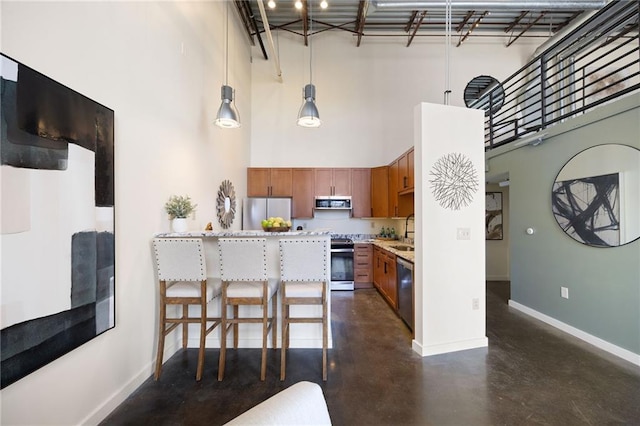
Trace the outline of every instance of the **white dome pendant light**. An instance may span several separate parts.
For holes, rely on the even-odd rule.
[[[228,85],[228,73],[229,27],[228,6],[229,2],[225,2],[226,14],[226,29],[225,64],[225,83],[221,88],[221,96],[222,102],[219,108],[216,116],[215,123],[218,127],[225,128],[237,128],[241,126],[239,114],[233,102],[234,89]]]
[[[303,104],[299,111],[298,115],[297,124],[303,127],[319,127],[321,123],[318,110],[315,104],[316,89],[312,82],[312,31],[313,25],[311,0],[307,2],[309,9],[310,24],[309,35],[310,33],[309,42],[309,52],[310,74],[310,83],[306,85],[303,90]]]

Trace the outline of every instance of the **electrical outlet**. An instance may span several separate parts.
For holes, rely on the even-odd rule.
[[[457,228],[457,240],[470,240],[470,228]]]
[[[473,298],[472,301],[472,309],[475,310],[479,310],[479,299],[477,298]]]
[[[569,295],[568,288],[566,287],[561,287],[561,296],[562,298],[569,299]]]

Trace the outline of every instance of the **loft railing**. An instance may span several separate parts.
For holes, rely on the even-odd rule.
[[[515,141],[590,110],[597,106],[631,93],[640,91],[640,45],[638,32],[640,11],[640,2],[614,0],[599,12],[591,17],[546,50],[524,67],[499,84],[487,87],[473,107],[486,110],[485,133],[485,150],[489,150]]]

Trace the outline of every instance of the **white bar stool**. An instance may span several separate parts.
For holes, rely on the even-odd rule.
[[[159,283],[160,299],[159,332],[157,356],[154,378],[158,380],[161,374],[165,337],[182,323],[182,347],[186,349],[188,340],[188,326],[191,322],[200,324],[200,331],[199,350],[196,377],[197,382],[201,379],[204,363],[205,337],[221,323],[220,317],[207,318],[207,304],[221,294],[221,284],[219,279],[207,277],[203,243],[202,239],[182,238],[155,238],[153,242],[155,262]],[[182,313],[180,317],[167,317],[167,305],[182,305]],[[200,307],[200,316],[191,317],[189,313],[189,305],[196,305]],[[208,329],[207,322],[214,322]]]
[[[280,256],[282,320],[281,375],[281,380],[285,380],[286,362],[286,352],[289,347],[289,339],[290,323],[322,323],[322,372],[323,380],[327,381],[328,314],[328,281],[327,254],[329,250],[329,242],[325,239],[281,239],[279,242]],[[322,317],[290,317],[290,305],[322,305]]]
[[[238,323],[262,323],[262,342],[261,381],[265,380],[266,374],[267,337],[270,329],[272,334],[272,346],[275,350],[277,343],[277,300],[276,296],[278,284],[276,279],[269,279],[267,275],[267,261],[266,238],[222,238],[218,240],[220,264],[220,272],[222,283],[222,313],[221,318],[222,330],[219,363],[218,380],[223,381],[226,355],[226,335],[233,324],[234,348],[238,348]],[[247,305],[262,306],[262,317],[239,317],[239,305]],[[233,306],[233,318],[229,318],[227,310],[229,306]],[[272,301],[272,314],[269,318],[269,301]]]

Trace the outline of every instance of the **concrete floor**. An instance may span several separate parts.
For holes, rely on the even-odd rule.
[[[329,351],[329,378],[325,384],[321,379],[321,350],[291,349],[288,358],[287,381],[279,381],[279,351],[269,351],[267,381],[259,382],[259,349],[228,350],[224,382],[217,382],[218,349],[207,350],[203,381],[195,382],[196,350],[180,351],[165,363],[161,380],[157,383],[151,377],[121,405],[103,421],[102,425],[218,425],[226,422],[277,392],[301,380],[313,381],[322,385],[333,425],[511,425],[535,424],[552,425],[602,425],[609,424],[640,425],[640,368],[611,355],[508,307],[509,283],[490,281],[487,285],[487,333],[490,347],[423,358],[411,351],[411,333],[388,307],[375,290],[358,290],[354,292],[332,292],[334,349]]]

